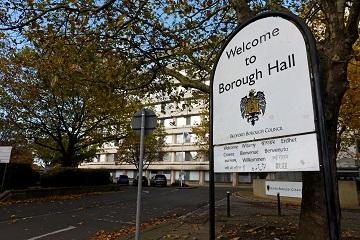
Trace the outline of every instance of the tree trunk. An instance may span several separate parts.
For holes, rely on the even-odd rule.
[[[68,150],[67,148],[66,152],[62,153],[63,157],[61,162],[61,166],[64,167],[76,167],[78,166],[78,162],[75,158],[75,152],[73,148],[68,146]]]
[[[73,167],[73,162],[71,154],[70,155],[67,151],[67,153],[64,153],[63,156],[61,163],[61,166],[64,167]]]
[[[322,71],[321,75],[323,86],[324,108],[327,132],[327,147],[331,164],[333,170],[332,177],[334,185],[332,186],[335,194],[335,200],[338,230],[341,236],[341,228],[340,219],[341,215],[340,204],[338,194],[338,189],[336,169],[336,148],[337,126],[337,121],[342,99],[346,89],[347,71],[347,62],[334,61],[323,56],[320,63]],[[326,204],[325,193],[323,163],[320,158],[320,172],[303,172],[303,192],[299,228],[297,235],[297,240],[305,240],[309,239],[316,240],[322,240],[329,239],[329,231],[328,218],[326,210]],[[333,56],[332,55],[328,52],[325,56]],[[331,48],[336,50],[336,47]],[[344,51],[337,51],[343,53]]]

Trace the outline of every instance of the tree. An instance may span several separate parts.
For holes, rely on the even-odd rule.
[[[354,56],[349,63],[348,68],[348,80],[349,84],[346,92],[343,99],[340,111],[338,127],[337,148],[337,153],[341,152],[348,152],[349,147],[356,145],[356,140],[360,139],[360,78],[360,58],[359,60],[360,52],[360,44],[358,40],[358,43],[355,47],[355,52]],[[349,155],[349,157],[356,158],[355,153]]]
[[[4,1],[1,24],[0,29],[13,31],[19,33],[23,30],[43,29],[50,22],[60,28],[69,28],[88,16],[87,30],[97,29],[94,33],[107,47],[132,60],[134,67],[142,70],[135,73],[139,77],[145,74],[156,77],[142,78],[162,90],[170,92],[174,85],[172,79],[176,79],[182,86],[194,88],[205,93],[209,93],[209,87],[205,82],[209,79],[212,65],[219,50],[227,35],[238,25],[261,11],[272,9],[297,13],[313,29],[317,39],[317,45],[320,59],[322,87],[324,98],[328,148],[333,168],[335,169],[337,133],[340,106],[347,86],[347,69],[354,50],[352,46],[359,37],[358,32],[360,8],[360,2],[356,0],[300,0],[288,1],[274,0],[270,1],[246,0],[170,1],[155,0],[146,2],[120,1],[68,1],[64,1],[48,4],[44,1],[28,1],[29,6],[13,1]],[[303,172],[303,196],[300,227],[297,239],[326,239],[328,230],[325,207],[323,172]],[[340,215],[339,202],[337,198],[337,206],[338,220]],[[333,179],[336,184],[336,176],[334,172]],[[337,192],[337,183],[333,188]]]
[[[128,135],[120,142],[116,156],[116,161],[120,164],[127,164],[134,165],[138,170],[139,166],[140,146],[140,136],[133,131],[129,131]],[[165,144],[164,138],[165,136],[164,130],[162,128],[158,128],[151,134],[145,136],[144,145],[144,153],[143,166],[145,170],[154,162],[161,161],[163,156],[162,155],[162,151]]]
[[[46,157],[51,150],[51,156],[56,156],[58,161],[64,166],[77,166],[79,162],[83,161],[95,154],[94,149],[104,142],[120,138],[125,135],[124,130],[128,124],[130,117],[139,101],[126,89],[113,89],[104,83],[116,80],[114,76],[123,74],[121,68],[123,67],[118,59],[114,60],[114,54],[110,52],[99,54],[92,43],[88,44],[80,39],[78,43],[81,47],[75,44],[68,44],[68,39],[59,37],[55,39],[50,37],[41,39],[36,38],[34,42],[35,48],[25,48],[17,52],[10,53],[2,58],[1,71],[1,80],[2,86],[0,99],[2,108],[7,115],[7,119],[26,134],[27,139],[33,143],[38,157]]]

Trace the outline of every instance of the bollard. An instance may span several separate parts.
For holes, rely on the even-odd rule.
[[[281,208],[280,195],[281,194],[277,193],[277,204],[278,212],[278,216],[281,216]]]
[[[230,217],[230,192],[228,191],[226,192],[227,196],[227,217]]]

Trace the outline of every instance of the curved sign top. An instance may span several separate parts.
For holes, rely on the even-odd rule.
[[[293,22],[278,16],[268,16],[249,23],[234,33],[221,52],[213,74],[212,89],[213,145],[219,145],[243,142],[315,132],[314,111],[311,84],[311,78],[306,43],[302,33]]]

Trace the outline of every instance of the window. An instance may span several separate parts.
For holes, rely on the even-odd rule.
[[[187,125],[186,124],[186,118],[182,117],[178,118],[177,119],[177,126],[180,127]]]
[[[168,162],[172,161],[171,160],[171,153],[169,152],[165,152],[163,156],[163,161]]]
[[[93,162],[100,162],[100,155],[98,154],[96,154],[94,158]]]
[[[176,124],[176,123],[175,119],[171,118],[167,119],[165,119],[164,122],[164,127],[166,128],[170,128],[175,126]]]
[[[183,134],[177,134],[176,137],[176,142],[177,144],[181,144],[184,143],[184,139]]]
[[[184,142],[187,143],[191,143],[192,142],[193,134],[188,133],[184,132]]]
[[[186,174],[184,176],[184,180],[190,180],[190,171],[182,171]]]
[[[127,171],[127,174],[129,178],[133,178],[136,172],[137,174],[137,171],[135,170],[133,171]]]
[[[190,171],[186,171],[182,170],[184,171],[176,171],[175,176],[176,179],[179,180],[181,175],[183,176],[182,179],[185,180],[190,180]]]
[[[115,159],[115,154],[106,154],[106,162],[113,162]]]
[[[172,138],[173,140],[173,135],[166,135],[164,139],[166,145],[167,144],[172,144],[173,143]]]
[[[171,179],[171,171],[163,171],[163,174],[166,176],[167,180]]]
[[[197,125],[199,125],[201,122],[201,117],[199,116],[192,116],[191,119],[191,124],[192,126]]]
[[[205,181],[210,181],[210,178],[209,173],[207,170],[205,173]]]
[[[176,156],[175,160],[178,161],[183,161],[184,159],[184,152],[176,152]]]
[[[119,177],[121,175],[125,175],[123,170],[116,170],[115,175],[115,177]]]
[[[191,133],[183,132],[185,133],[177,134],[176,135],[176,142],[177,144],[190,143],[194,141],[194,136],[196,135],[192,134],[189,134]]]
[[[191,124],[191,117],[189,116],[187,117],[186,118],[186,126],[192,125]]]
[[[189,151],[186,151],[185,154],[185,161],[191,161],[192,159],[192,157]]]
[[[229,182],[227,183],[232,182],[232,174],[230,173],[215,173],[214,178],[215,178],[215,182],[222,182],[224,183]]]
[[[189,180],[192,181],[198,181],[199,179],[199,172],[197,171],[190,171],[189,174]]]
[[[187,151],[185,153],[185,161],[194,161],[197,157],[197,152],[193,152]]]

